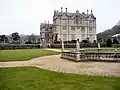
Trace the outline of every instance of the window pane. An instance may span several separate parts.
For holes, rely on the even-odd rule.
[[[75,30],[75,26],[71,26],[71,30]]]
[[[63,30],[66,30],[66,27],[68,26],[63,26]]]
[[[92,27],[89,27],[89,33],[92,33]]]
[[[81,27],[81,32],[84,33],[85,31],[85,27]]]
[[[82,39],[84,40],[85,39],[85,35],[82,35]]]
[[[66,41],[66,34],[63,35],[63,40]]]
[[[75,34],[72,34],[71,37],[72,40],[75,40]]]

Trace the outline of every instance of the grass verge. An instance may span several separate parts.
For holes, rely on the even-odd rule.
[[[0,68],[0,90],[120,90],[120,77],[107,77],[95,76],[83,75],[71,74],[67,74],[55,72],[45,70],[37,68],[31,67],[19,67],[15,68]]]
[[[40,49],[23,49],[19,50],[0,50],[0,61],[23,61],[38,57],[52,55],[59,54],[59,52],[52,51]]]

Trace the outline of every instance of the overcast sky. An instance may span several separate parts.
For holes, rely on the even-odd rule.
[[[77,10],[79,10],[79,12],[87,12],[87,8],[89,10],[93,9],[93,13],[97,19],[97,33],[103,31],[112,27],[120,20],[120,0],[0,0],[0,34],[10,34],[14,32],[18,32],[21,34],[33,34],[31,33],[38,34],[39,36],[40,27],[40,23],[46,21],[44,20],[48,21],[49,20],[51,24],[54,11],[55,10],[59,10],[60,12],[60,7],[63,7],[64,12],[66,7],[68,8],[68,12],[74,12]]]

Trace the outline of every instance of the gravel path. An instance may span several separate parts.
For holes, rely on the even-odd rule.
[[[36,67],[45,69],[55,71],[69,73],[82,74],[95,75],[110,76],[119,76],[120,78],[120,63],[115,63],[99,62],[74,62],[66,60],[60,58],[60,55],[54,55],[50,56],[41,57],[33,59],[32,59],[28,61],[21,61],[5,62],[0,62],[0,66],[1,68],[6,67],[14,67],[29,66],[34,66]]]

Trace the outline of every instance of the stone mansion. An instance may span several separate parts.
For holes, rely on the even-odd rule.
[[[61,40],[66,41],[77,40],[78,38],[80,42],[83,40],[90,40],[88,41],[93,42],[95,39],[96,41],[96,18],[93,14],[92,9],[90,13],[89,12],[87,9],[87,13],[82,12],[81,14],[78,10],[74,13],[68,12],[66,7],[65,11],[64,13],[61,6],[61,10],[60,12],[55,10],[54,12],[53,19],[53,24],[49,24],[49,22],[47,23],[41,23],[40,28],[40,35],[41,43],[45,44],[50,43]]]

